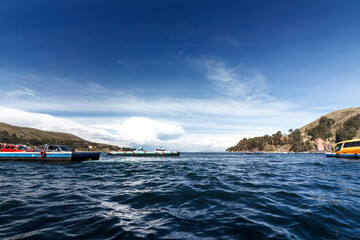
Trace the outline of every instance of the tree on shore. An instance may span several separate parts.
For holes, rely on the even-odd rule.
[[[312,150],[313,147],[310,141],[308,140],[307,140],[304,142],[303,138],[299,129],[296,129],[291,133],[289,137],[290,151],[299,152],[308,151]]]
[[[336,142],[340,142],[346,140],[350,140],[354,138],[357,134],[358,129],[359,131],[360,125],[360,114],[358,114],[352,117],[351,117],[343,123],[343,126],[338,129],[335,134]]]
[[[273,147],[271,146],[274,146],[283,145],[287,143],[284,140],[284,135],[279,131],[271,136],[267,135],[257,137],[249,138],[244,138],[238,142],[238,144],[234,146],[227,149],[227,151],[262,151],[267,149],[271,149],[272,151]]]
[[[336,120],[324,116],[320,118],[319,123],[318,125],[312,128],[307,130],[307,135],[309,135],[310,136],[312,140],[314,140],[318,138],[324,139],[328,139],[334,136],[333,135],[331,132],[331,129]]]

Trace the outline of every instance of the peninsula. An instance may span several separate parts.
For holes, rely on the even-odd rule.
[[[360,107],[356,107],[352,108],[347,108],[328,113],[320,118],[313,121],[298,129],[290,129],[288,133],[283,133],[280,131],[271,135],[267,135],[250,138],[244,138],[238,142],[238,144],[227,149],[227,152],[263,151],[270,152],[317,152],[332,151],[333,145],[337,142],[354,139],[355,138],[360,138]]]

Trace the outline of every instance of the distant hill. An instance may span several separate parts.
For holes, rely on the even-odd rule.
[[[352,108],[343,109],[331,112],[307,124],[299,129],[290,130],[290,133],[282,133],[279,131],[271,135],[267,135],[251,138],[243,138],[238,144],[227,149],[228,152],[247,151],[287,151],[302,152],[330,150],[330,147],[336,142],[358,138],[360,138],[360,107],[354,107]]]
[[[346,121],[351,117],[353,117],[360,113],[360,107],[355,107],[351,108],[348,108],[335,111],[329,113],[325,115],[324,116],[328,118],[331,118],[335,120],[335,124],[332,126],[330,130],[334,135],[335,137],[336,130],[338,130],[344,123]],[[304,134],[306,130],[306,129],[310,129],[316,127],[319,123],[320,118],[317,119],[304,126],[300,128],[300,131]],[[357,132],[356,137],[360,137],[360,128]]]
[[[112,145],[105,144],[101,143],[96,143],[85,140],[72,134],[67,133],[57,132],[44,131],[32,128],[20,127],[14,126],[4,123],[0,123],[0,143],[25,144],[31,146],[37,146],[45,144],[61,144],[66,145],[77,150],[87,150],[88,146],[92,145],[96,151],[110,151],[127,150],[130,148],[123,148]]]
[[[32,128],[22,127],[13,126],[5,123],[0,123],[0,131],[5,131],[11,134],[15,134],[18,138],[25,139],[52,139],[58,141],[70,140],[71,141],[85,141],[85,140],[74,135],[68,133],[56,132],[44,131]]]

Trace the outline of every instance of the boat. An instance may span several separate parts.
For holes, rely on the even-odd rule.
[[[164,148],[160,147],[154,149],[154,151],[146,151],[141,147],[140,147],[134,151],[111,151],[107,152],[107,155],[110,156],[124,156],[143,157],[149,157],[153,156],[158,157],[180,156],[180,151],[169,151]]]
[[[247,152],[249,151],[245,152],[245,154],[252,155],[262,155],[265,153],[261,152]]]
[[[353,140],[349,140],[336,143],[336,145],[334,151],[335,152],[325,153],[326,157],[330,157],[347,158],[356,158],[354,159],[360,158],[360,139],[357,139]]]
[[[100,152],[77,152],[63,145],[45,145],[40,148],[36,148],[32,150],[27,149],[19,150],[19,147],[15,148],[11,146],[21,146],[19,145],[5,145],[0,151],[0,161],[29,161],[36,162],[34,161],[43,162],[60,162],[62,163],[73,162],[91,160],[99,160],[100,156]],[[58,146],[59,150],[56,150]]]

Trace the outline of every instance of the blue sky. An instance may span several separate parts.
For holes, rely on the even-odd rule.
[[[0,120],[14,125],[34,127],[46,130],[71,132],[90,140],[134,147],[141,145],[149,148],[158,145],[190,151],[221,151],[245,137],[267,134],[299,127],[329,112],[343,108],[359,106],[359,101],[354,89],[359,89],[360,57],[360,1],[134,1],[59,1],[0,1]]]

